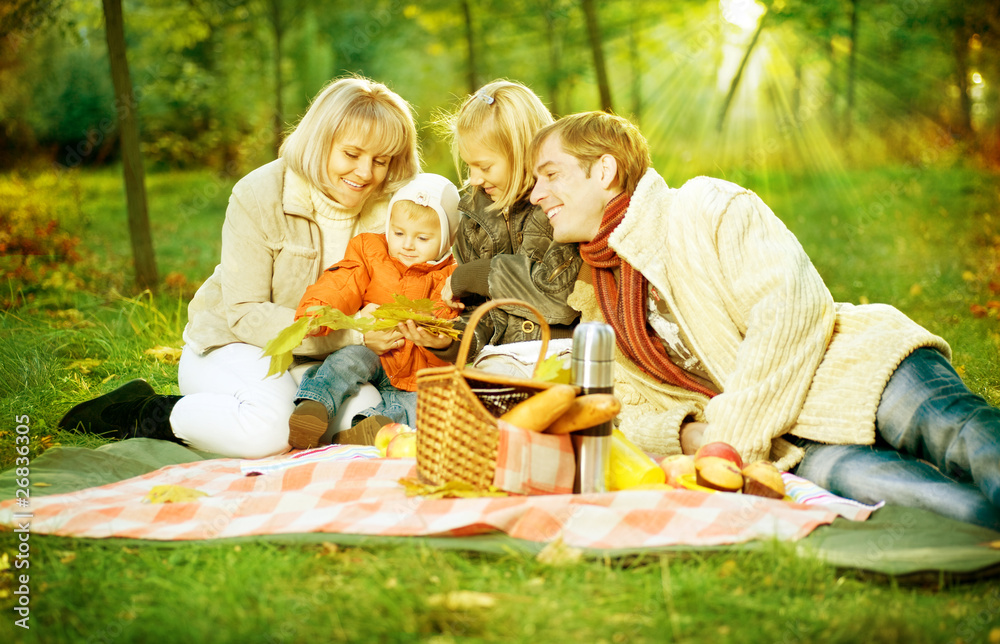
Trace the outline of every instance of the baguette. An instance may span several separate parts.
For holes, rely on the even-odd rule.
[[[572,405],[576,396],[576,388],[566,384],[557,384],[530,397],[515,406],[502,415],[501,419],[523,429],[539,432],[543,431]]]
[[[560,435],[595,426],[613,419],[621,409],[621,403],[613,394],[607,393],[586,394],[575,398],[570,406],[549,426],[544,430],[547,433]]]

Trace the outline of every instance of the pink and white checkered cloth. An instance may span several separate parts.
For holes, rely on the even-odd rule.
[[[72,493],[31,498],[30,508],[18,508],[14,499],[0,503],[0,525],[14,528],[28,524],[32,533],[98,538],[121,537],[157,540],[189,540],[255,535],[324,532],[395,536],[469,535],[500,531],[516,538],[548,543],[560,536],[566,545],[581,548],[606,549],[656,547],[682,544],[706,546],[775,538],[782,540],[798,540],[820,525],[830,523],[838,515],[828,509],[739,494],[711,494],[694,491],[630,491],[583,495],[567,494],[458,499],[407,497],[398,479],[416,476],[414,459],[365,459],[310,462],[261,476],[244,476],[238,459],[219,459],[172,465],[135,478]],[[143,503],[143,499],[156,485],[175,485],[199,490],[209,495],[187,502],[160,504]]]
[[[569,494],[573,492],[576,465],[572,441],[568,434],[560,436],[529,431],[510,424],[502,419],[498,419],[499,438],[497,462],[494,483],[496,487],[509,492],[528,495],[543,494]]]

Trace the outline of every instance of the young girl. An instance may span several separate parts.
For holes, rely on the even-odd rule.
[[[446,285],[442,297],[465,307],[467,314],[486,299],[515,298],[531,303],[545,316],[554,338],[571,336],[578,313],[566,304],[582,263],[576,244],[554,243],[551,226],[543,212],[528,201],[533,179],[526,157],[531,139],[540,128],[552,122],[552,117],[539,98],[526,86],[501,79],[488,84],[467,99],[446,123],[457,165],[461,161],[468,169],[467,183],[459,207],[461,219],[453,250],[458,266]],[[470,355],[475,356],[483,346],[540,339],[541,333],[534,315],[524,307],[496,307],[477,325]],[[438,355],[454,361],[459,343],[433,337],[413,326],[400,330],[416,343],[438,350]]]

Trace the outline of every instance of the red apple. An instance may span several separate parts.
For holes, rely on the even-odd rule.
[[[399,423],[390,423],[381,427],[376,434],[374,444],[384,458],[387,454],[387,448],[391,440],[399,434],[407,432],[415,432],[415,429],[407,425]]]
[[[417,435],[415,431],[406,431],[398,434],[390,440],[386,450],[386,458],[416,458],[416,437]]]
[[[715,442],[707,443],[701,446],[697,451],[695,455],[695,461],[704,457],[717,457],[725,459],[731,462],[736,466],[737,470],[743,469],[743,461],[738,451],[733,447],[727,443],[720,441]]]
[[[785,486],[780,472],[774,464],[768,461],[756,461],[743,468],[742,472],[744,479],[743,493],[777,499],[782,499],[785,495]]]
[[[659,464],[664,471],[666,476],[666,483],[674,487],[682,487],[680,477],[686,474],[695,475],[694,457],[684,454],[675,454],[662,459]]]
[[[743,476],[739,468],[728,459],[715,456],[702,456],[695,459],[696,482],[701,486],[725,492],[736,492],[742,490],[743,484]]]

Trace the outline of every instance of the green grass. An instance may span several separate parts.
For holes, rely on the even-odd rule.
[[[999,622],[995,614],[1000,595],[993,584],[967,585],[944,592],[868,582],[795,555],[789,545],[767,543],[759,552],[677,556],[650,556],[624,561],[593,561],[558,567],[544,564],[524,555],[479,555],[409,545],[341,548],[314,544],[291,546],[264,542],[214,543],[173,546],[35,537],[40,544],[32,553],[32,631],[22,641],[253,642],[403,641],[578,642],[901,642],[984,641]],[[458,599],[449,607],[441,601],[458,590],[486,595],[492,607]]]
[[[175,544],[111,540],[86,540],[31,536],[31,631],[15,628],[13,571],[0,572],[0,642],[324,642],[328,641],[735,642],[1000,642],[1000,590],[995,582],[913,588],[842,571],[797,555],[792,544],[764,544],[754,552],[723,552],[590,561],[553,567],[524,554],[494,555],[437,550],[417,543],[344,547],[252,541]],[[1000,405],[1000,323],[995,316],[974,318],[969,307],[1000,298],[988,285],[1000,281],[1000,197],[995,176],[973,170],[892,168],[832,176],[768,175],[746,180],[798,236],[838,301],[890,302],[950,342],[970,387]],[[93,252],[87,260],[108,273],[108,283],[72,293],[46,291],[36,300],[0,315],[0,419],[0,468],[13,463],[12,418],[29,414],[34,454],[49,444],[95,446],[104,440],[54,430],[67,407],[137,376],[147,378],[159,392],[176,392],[176,367],[143,353],[156,345],[179,346],[191,286],[152,296],[129,290],[130,263],[120,171],[112,169],[74,175],[64,187],[72,196],[61,221]],[[147,178],[160,275],[178,273],[194,284],[206,278],[218,259],[220,228],[231,181],[220,181],[205,172],[154,174]],[[497,602],[491,607],[448,609],[434,602],[454,590],[484,593]],[[14,554],[18,543],[13,533],[0,533],[0,553]]]

